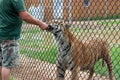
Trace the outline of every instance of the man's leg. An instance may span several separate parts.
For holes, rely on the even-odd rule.
[[[1,45],[2,41],[0,39],[0,80],[2,80],[2,52]]]
[[[10,78],[10,73],[11,69],[3,67],[2,68],[2,80],[9,80]]]
[[[12,68],[18,66],[19,64],[19,48],[18,44],[16,40],[7,40],[3,42],[2,47],[2,51],[3,49],[2,54],[2,74],[1,72],[2,76],[2,80],[9,80],[11,71]]]
[[[1,75],[2,71],[2,67],[0,65],[0,80],[2,80],[2,73]]]

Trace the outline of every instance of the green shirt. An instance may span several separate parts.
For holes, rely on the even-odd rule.
[[[24,1],[22,0],[0,0],[0,40],[6,40],[19,39],[20,37],[21,28],[22,24],[22,20],[19,15],[19,12],[24,11],[26,10]]]

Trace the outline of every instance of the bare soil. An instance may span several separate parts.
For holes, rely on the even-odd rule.
[[[56,70],[56,66],[55,64],[51,64],[47,62],[42,61],[35,59],[29,58],[24,55],[21,55],[21,63],[20,67],[13,69],[12,75],[15,79],[16,80],[57,80],[56,77],[56,73],[55,75]],[[81,76],[79,80],[86,80],[88,76],[88,73],[84,72],[80,72],[80,76]],[[102,76],[94,74],[94,80],[109,80],[104,76]],[[66,73],[65,80],[70,80],[71,75],[70,71],[66,71]]]

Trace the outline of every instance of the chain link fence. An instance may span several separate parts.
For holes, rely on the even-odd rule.
[[[46,22],[47,23],[52,20],[62,20],[67,21],[71,23],[71,27],[70,30],[78,40],[86,41],[90,37],[96,37],[96,36],[107,41],[109,44],[111,57],[112,59],[113,73],[114,71],[115,80],[119,80],[120,78],[120,1],[118,0],[25,0],[26,6],[27,9],[29,13],[33,15],[34,17]],[[24,22],[23,25],[22,33],[20,42],[21,54],[20,58],[21,60],[21,64],[19,68],[17,68],[13,69],[12,77],[15,78],[12,80],[57,80],[56,77],[56,72],[57,68],[56,63],[58,59],[58,46],[56,41],[54,37],[51,33],[44,31],[43,31],[36,26],[34,25],[28,24]],[[93,80],[109,80],[109,75],[107,65],[104,67],[101,66],[102,62],[101,60],[96,63],[94,68],[95,72],[93,76]],[[88,74],[89,76],[89,71],[79,71],[80,75],[79,80],[87,80]],[[65,80],[71,80],[71,73],[68,69],[65,75]]]

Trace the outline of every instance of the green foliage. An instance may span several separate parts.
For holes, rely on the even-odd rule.
[[[11,75],[10,80],[15,80]]]
[[[108,28],[114,27],[112,26],[115,25],[117,26],[120,25],[120,20],[116,20],[108,21],[110,20],[106,21],[102,21],[98,22],[98,25],[104,25]]]
[[[78,21],[82,21],[91,20],[102,20],[115,19],[119,19],[120,17],[120,13],[119,13],[115,15],[112,15],[110,14],[105,17],[106,16],[99,16],[93,17],[89,17],[89,19],[87,18],[82,18],[78,19]]]
[[[22,53],[28,56],[29,57],[36,59],[43,60],[41,61],[45,61],[55,64],[56,63],[57,57],[58,52],[57,47],[53,47],[47,50],[39,51],[34,50],[36,51],[24,49],[21,49],[21,53]]]

